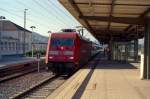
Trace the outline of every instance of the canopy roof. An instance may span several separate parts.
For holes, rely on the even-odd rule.
[[[144,35],[144,27],[146,20],[148,20],[150,16],[150,0],[59,0],[60,2],[73,16],[86,28],[99,40],[103,42],[107,42],[108,41],[112,38],[117,41],[129,41],[138,38],[142,38]]]

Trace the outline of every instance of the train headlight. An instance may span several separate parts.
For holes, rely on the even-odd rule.
[[[74,59],[74,57],[69,57],[69,59]]]
[[[50,56],[49,59],[53,59],[54,58]]]
[[[62,51],[64,48],[63,46],[60,47]]]

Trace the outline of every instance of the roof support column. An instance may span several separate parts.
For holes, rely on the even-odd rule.
[[[126,42],[125,47],[125,62],[129,61],[128,60],[128,42]]]
[[[138,24],[136,27],[136,39],[134,41],[134,58],[135,62],[138,62]]]
[[[109,60],[113,60],[113,45],[114,45],[113,41],[113,37],[112,36],[110,37],[109,46],[108,59]]]
[[[113,60],[117,61],[117,45],[118,44],[114,43],[113,52]]]
[[[150,20],[146,22],[148,23],[145,25],[145,29],[144,40],[144,67],[143,78],[145,79],[149,79],[150,77]]]
[[[136,63],[138,60],[138,39],[135,39],[134,42],[134,59]]]

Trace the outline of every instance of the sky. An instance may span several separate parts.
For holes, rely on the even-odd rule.
[[[24,9],[29,9],[25,12],[27,12],[26,17],[27,18],[26,23],[26,28],[29,30],[31,30],[30,26],[35,26],[34,32],[36,32],[45,36],[48,36],[48,31],[55,32],[57,32],[65,28],[74,28],[77,26],[81,26],[81,25],[57,0],[0,0],[0,16],[5,16],[7,20],[9,20],[23,27],[24,25]],[[92,39],[90,40],[95,41],[95,39],[87,32],[89,31],[84,30],[85,33],[84,33],[86,37]]]

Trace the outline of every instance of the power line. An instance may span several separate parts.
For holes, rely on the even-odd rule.
[[[56,8],[58,7],[56,7],[54,5],[52,5],[54,7],[53,10],[55,11],[55,13],[57,13],[57,15],[61,16],[61,18],[63,18],[64,21],[64,18],[63,15],[66,15],[63,12],[60,13]],[[71,21],[68,21],[68,20],[66,21],[67,22],[67,25],[69,23],[69,27],[71,24],[70,23],[72,20]],[[45,1],[45,4],[47,4],[49,6],[52,6],[48,4],[49,2],[46,3],[46,1]],[[70,20],[70,18],[66,18]],[[44,2],[43,2],[44,3]],[[68,16],[67,16],[68,17]],[[66,20],[66,19],[65,20]]]
[[[12,15],[18,17],[18,18],[23,19],[22,16],[16,14],[6,10],[2,8],[0,8],[0,10],[9,14],[12,16]],[[28,18],[26,19],[32,22],[40,25],[41,26],[45,25],[43,24],[41,24],[41,25],[35,21]],[[46,24],[45,26],[49,28]],[[23,21],[24,20],[22,20],[22,21]]]
[[[45,14],[41,14],[41,12],[39,12],[39,10],[35,10],[35,9],[33,9],[33,7],[32,8],[28,5],[26,3],[20,2],[19,0],[16,0],[17,3],[23,5],[25,8],[31,8],[32,10],[34,10],[33,12],[35,13],[35,12],[38,12],[36,14],[32,14],[32,16],[34,16],[35,18],[38,18],[40,21],[41,17],[39,17],[39,15],[43,17],[44,15],[46,19],[49,19],[47,21],[49,21],[51,23],[51,21],[49,20],[50,18],[48,18],[48,16],[45,15]],[[59,8],[58,10],[55,3],[52,2],[52,4],[54,7],[56,9],[55,12],[57,12],[58,13],[59,12],[59,13],[62,13],[65,14],[68,17],[68,19],[72,20],[70,18],[72,18],[72,17],[69,17],[69,15],[66,14],[64,11]],[[37,4],[36,5],[40,6],[42,8],[45,10],[49,13],[49,15],[51,15],[48,9],[40,3],[34,0],[32,1]],[[59,18],[57,16],[53,18],[57,19],[57,20],[55,20],[55,22],[53,24],[58,25],[56,23],[57,20],[60,20],[60,22],[62,22],[66,24],[66,26],[68,26],[68,24],[67,24],[64,22],[64,19],[61,20],[59,19],[60,17]],[[47,2],[46,4],[49,6],[49,4],[48,3],[50,3],[51,1]],[[74,18],[75,22],[78,22]],[[62,14],[58,14],[58,15],[62,15]],[[70,23],[68,22],[70,27]],[[38,13],[38,16],[36,14]],[[36,11],[34,12],[34,11]],[[62,12],[63,11],[63,12]],[[40,14],[39,14],[40,13]],[[61,17],[62,18],[62,17]],[[62,23],[61,24],[62,24]]]
[[[63,23],[67,26],[69,25],[65,23],[64,20],[62,20],[57,16],[51,12],[48,12],[50,11],[46,8],[44,7],[46,6],[44,6],[37,1],[35,0],[31,0],[34,2],[39,6],[49,13],[49,14],[53,14],[55,17],[54,18],[60,21],[60,22],[63,26],[62,22]]]
[[[35,12],[39,13],[38,10],[36,10],[32,9],[33,7],[32,8],[26,4],[25,4],[22,2],[18,0],[16,0],[17,3],[23,5],[24,7],[29,9],[29,8],[35,11]],[[37,15],[41,15],[43,18],[43,15],[39,14]],[[35,16],[35,15],[34,14],[34,16]],[[36,15],[36,17],[37,17],[37,16]]]
[[[31,9],[34,10],[33,13],[35,13],[35,14],[32,14],[32,16],[34,16],[36,18],[38,17],[40,19],[43,18],[43,15],[46,19],[48,19],[49,22],[51,22],[51,21],[49,21],[49,19],[48,16],[45,15],[45,14],[41,14],[41,12],[39,12],[38,10],[33,9],[33,7],[32,8],[26,4],[24,4],[24,3],[19,1],[19,0],[16,0],[17,3],[23,5],[24,7],[29,9],[29,8]],[[38,14],[38,15],[35,15],[35,14]],[[35,13],[35,12],[37,12],[37,13]],[[34,12],[34,11],[36,11]],[[39,13],[40,13],[40,14]],[[41,17],[40,17],[41,16]]]
[[[63,11],[65,10],[63,10],[58,7],[57,6],[55,3],[50,0],[48,0],[50,4],[51,2],[52,6],[53,6],[57,9],[59,9],[57,10],[66,16],[71,20],[77,23],[77,21],[71,16],[70,16],[65,12]]]

